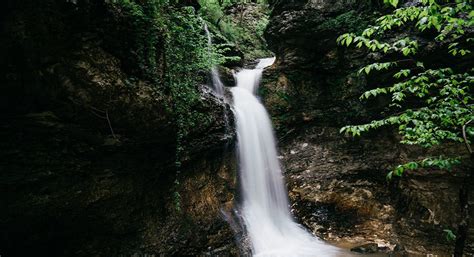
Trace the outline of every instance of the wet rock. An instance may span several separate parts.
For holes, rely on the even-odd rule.
[[[399,244],[397,244],[394,248],[391,254],[391,256],[396,257],[404,257],[409,256],[408,252],[406,251],[405,247]]]
[[[377,253],[378,251],[378,245],[375,243],[368,243],[363,245],[351,248],[351,251],[365,254],[372,253]]]

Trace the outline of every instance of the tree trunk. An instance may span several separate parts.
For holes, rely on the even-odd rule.
[[[470,219],[469,214],[469,188],[472,184],[474,178],[473,171],[469,171],[469,172],[461,187],[459,195],[461,211],[461,220],[459,224],[456,239],[454,253],[454,257],[462,257],[468,236]],[[462,130],[463,137],[467,150],[470,155],[471,166],[474,161],[474,152],[471,147],[468,140],[466,130],[467,126],[471,124],[472,120],[470,120],[463,125]]]
[[[461,214],[461,221],[458,227],[457,235],[455,245],[454,253],[454,257],[462,257],[464,250],[468,234],[469,222],[469,205],[468,200],[469,192],[468,188],[470,183],[466,183],[461,187],[459,198],[460,196]],[[466,180],[470,181],[470,178]]]

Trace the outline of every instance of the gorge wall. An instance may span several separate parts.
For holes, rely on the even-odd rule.
[[[0,256],[130,256],[134,254],[162,254],[166,256],[237,255],[233,232],[223,217],[231,211],[236,189],[236,166],[233,152],[235,135],[230,106],[214,96],[203,82],[195,85],[200,100],[191,109],[207,118],[195,123],[186,136],[180,158],[183,163],[180,174],[176,175],[176,142],[178,131],[169,89],[162,87],[158,91],[156,83],[140,72],[144,65],[137,59],[140,54],[133,47],[137,28],[146,31],[146,19],[138,23],[110,1],[22,0],[7,0],[0,11],[0,113]],[[381,57],[360,51],[336,47],[336,37],[344,32],[361,30],[383,8],[375,1],[335,0],[271,0],[272,14],[265,36],[278,61],[264,75],[264,86],[259,90],[277,129],[294,215],[306,226],[321,237],[343,245],[355,245],[370,242],[396,249],[402,254],[427,253],[446,254],[452,251],[452,243],[446,241],[443,229],[456,230],[459,219],[458,189],[470,167],[461,167],[450,173],[433,170],[423,170],[407,174],[388,183],[385,178],[387,171],[395,164],[426,154],[424,150],[397,145],[397,136],[388,128],[357,139],[342,136],[338,129],[347,124],[362,123],[376,117],[385,106],[384,101],[365,103],[358,100],[360,93],[386,80],[383,75],[361,79],[355,72],[361,65]],[[154,49],[151,63],[155,64],[153,74],[162,80],[166,71],[164,31],[157,29],[156,39],[148,49]],[[467,253],[474,253],[474,231],[471,229]],[[444,57],[427,51],[430,60],[439,61]],[[187,0],[176,4],[198,6],[197,1]],[[231,85],[230,72],[224,81]]]
[[[1,108],[0,135],[0,256],[131,256],[135,254],[195,255],[218,251],[233,252],[233,233],[222,217],[221,209],[230,209],[235,188],[235,168],[232,141],[234,137],[232,117],[228,105],[213,95],[207,87],[196,85],[201,101],[192,109],[207,115],[208,122],[199,121],[184,140],[181,173],[177,176],[175,161],[177,131],[172,109],[169,105],[169,93],[157,90],[156,85],[138,72],[137,53],[132,51],[134,23],[125,13],[106,1],[6,1],[1,10],[0,62]],[[157,40],[155,60],[157,77],[165,72],[162,40]],[[181,196],[179,203],[181,211],[177,210],[176,192]]]
[[[350,138],[339,133],[339,128],[349,124],[360,124],[379,116],[385,105],[383,99],[366,103],[358,99],[361,93],[388,80],[383,74],[370,77],[358,77],[357,69],[382,57],[373,54],[337,46],[335,41],[339,35],[351,31],[359,31],[372,21],[377,14],[384,11],[383,7],[375,1],[353,1],[296,0],[292,1],[273,1],[273,10],[266,36],[270,48],[277,57],[276,63],[264,76],[264,86],[260,91],[273,117],[280,139],[282,160],[287,170],[288,185],[295,214],[310,230],[327,239],[343,245],[354,245],[372,242],[397,250],[402,254],[436,254],[449,257],[454,243],[446,241],[444,229],[456,230],[460,219],[459,188],[471,167],[460,167],[452,172],[425,170],[407,173],[401,178],[387,182],[385,176],[393,165],[425,155],[426,151],[416,148],[409,148],[398,144],[398,136],[389,129],[376,131],[360,138]],[[436,47],[432,47],[424,55],[434,61],[442,61],[442,56],[436,53]],[[473,253],[474,230],[470,229],[467,252]],[[453,148],[452,153],[465,150]]]

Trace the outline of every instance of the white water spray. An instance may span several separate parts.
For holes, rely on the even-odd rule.
[[[290,213],[288,200],[282,172],[277,156],[277,150],[271,121],[267,112],[255,95],[258,86],[265,67],[272,65],[275,58],[261,59],[256,68],[252,70],[244,69],[235,75],[238,86],[231,89],[233,95],[237,129],[238,148],[242,193],[243,199],[241,213],[247,233],[250,238],[253,256],[264,257],[289,257],[296,256],[300,257],[319,256],[323,257],[344,256],[336,247],[331,246],[316,238],[295,222]]]
[[[211,72],[212,86],[215,92],[218,96],[223,96],[224,94],[224,86],[220,78],[220,75],[217,67],[213,66],[211,69]],[[204,25],[204,29],[207,37],[208,38],[208,42],[209,54],[211,54],[212,41],[212,37],[207,25],[207,23],[203,21]]]

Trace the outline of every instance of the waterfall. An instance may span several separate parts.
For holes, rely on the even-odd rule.
[[[223,96],[224,94],[224,86],[220,78],[220,75],[217,67],[213,66],[211,69],[211,73],[212,87],[217,95],[219,96]],[[207,23],[203,21],[204,25],[204,28],[206,35],[208,39],[208,43],[209,55],[211,55],[212,44],[212,37],[207,25]]]
[[[340,252],[336,247],[331,246],[316,238],[294,221],[290,212],[288,199],[281,166],[278,160],[275,139],[271,121],[267,112],[264,107],[257,98],[255,94],[265,67],[272,65],[275,58],[260,59],[260,61],[255,69],[243,69],[235,75],[238,86],[231,89],[233,96],[237,130],[238,150],[241,188],[242,192],[242,204],[240,212],[247,234],[250,238],[253,256],[279,256],[284,257],[299,256],[322,256],[326,257],[339,256]]]

